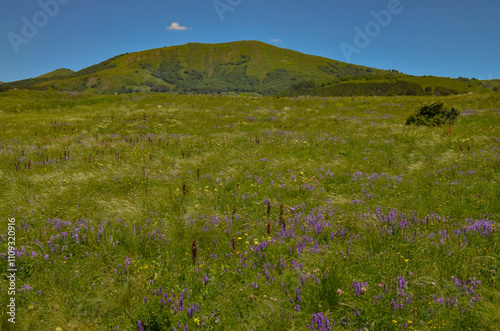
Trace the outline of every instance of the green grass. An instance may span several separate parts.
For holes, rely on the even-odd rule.
[[[500,323],[500,307],[498,281],[500,194],[499,186],[500,144],[500,93],[472,94],[441,98],[450,106],[464,112],[452,127],[419,127],[403,125],[407,117],[431,97],[282,98],[241,96],[207,96],[134,94],[97,96],[77,93],[12,91],[0,93],[0,205],[1,251],[5,260],[8,218],[16,218],[17,274],[17,330],[135,330],[140,320],[145,330],[170,330],[186,324],[190,330],[306,330],[320,318],[327,318],[333,330],[355,329],[382,330],[416,329],[421,330],[495,330]],[[7,279],[0,280],[2,304],[2,330],[13,329],[5,316]],[[197,256],[193,263],[193,240]]]

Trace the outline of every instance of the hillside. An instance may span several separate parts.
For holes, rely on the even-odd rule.
[[[500,87],[500,80],[481,81],[476,79],[459,78],[455,79],[444,77],[425,76],[421,77],[407,75],[403,76],[361,76],[345,77],[339,78],[320,84],[313,82],[305,82],[293,85],[291,88],[284,92],[280,93],[281,96],[294,96],[305,95],[326,97],[329,96],[376,96],[413,95],[430,95],[443,96],[470,93],[485,93],[498,91]]]
[[[58,69],[40,76],[37,78],[48,78],[63,77],[68,76],[75,73],[73,70],[64,68],[59,68],[61,69]]]
[[[186,94],[247,93],[266,95],[294,96],[298,95],[337,96],[376,95],[440,95],[461,94],[471,92],[481,93],[500,89],[500,81],[481,81],[463,78],[456,79],[429,76],[417,77],[402,74],[394,70],[383,70],[345,63],[322,57],[309,55],[256,41],[239,41],[219,44],[190,43],[185,45],[166,47],[119,55],[97,64],[76,72],[69,69],[59,69],[35,78],[2,84],[0,91],[14,88],[29,89],[89,92],[101,94],[141,92],[170,92]]]
[[[400,75],[391,72],[341,62],[277,47],[256,41],[240,41],[220,44],[212,44],[190,43],[186,45],[167,47],[120,55],[77,72],[54,75],[55,72],[32,79],[9,83],[10,87],[41,89],[88,91],[99,93],[131,92],[140,91],[192,93],[253,92],[264,94],[271,94],[285,91],[297,82],[311,80],[317,82],[327,81],[335,78],[351,76]]]

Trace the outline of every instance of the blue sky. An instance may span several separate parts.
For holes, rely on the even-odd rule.
[[[76,71],[123,53],[193,42],[216,43],[243,40],[257,40],[305,53],[382,69],[396,69],[407,74],[488,79],[500,79],[500,1],[495,0],[290,0],[107,0],[4,0],[0,4],[0,80],[5,82],[33,77],[61,68],[69,68]]]

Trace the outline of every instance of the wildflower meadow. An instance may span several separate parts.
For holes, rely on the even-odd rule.
[[[499,330],[500,321],[500,295],[498,281],[500,250],[500,93],[468,94],[443,97],[414,96],[396,97],[274,97],[147,94],[92,95],[73,92],[11,91],[0,93],[0,248],[3,274],[8,273],[8,219],[15,219],[15,324],[9,322],[9,280],[3,276],[0,282],[2,330],[433,330]],[[441,101],[460,112],[455,123],[436,126],[405,125],[406,119],[426,101]]]

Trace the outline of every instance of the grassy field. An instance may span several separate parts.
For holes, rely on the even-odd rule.
[[[16,330],[150,330],[499,330],[500,321],[499,262],[500,172],[500,93],[459,95],[442,98],[448,105],[463,111],[454,127],[405,127],[404,121],[418,106],[434,97],[288,98],[133,94],[95,96],[71,92],[0,92],[0,249],[3,259],[2,274],[7,274],[8,219],[15,218],[16,271]],[[13,330],[7,311],[9,281],[1,277],[2,330]]]

